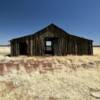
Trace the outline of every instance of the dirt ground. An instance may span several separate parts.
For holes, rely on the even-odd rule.
[[[99,92],[100,88],[100,49],[98,48],[94,48],[94,56],[71,56],[73,55],[66,56],[62,57],[64,56],[56,57],[58,56],[50,57],[27,57],[23,56],[17,57],[9,57],[1,55],[0,56],[0,100],[98,100],[100,99],[92,95],[92,91],[94,90]]]

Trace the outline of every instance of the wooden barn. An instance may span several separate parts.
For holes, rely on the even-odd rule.
[[[92,55],[93,53],[93,41],[91,40],[76,36],[70,34],[66,32],[62,29],[53,24],[51,24],[41,30],[31,35],[21,37],[10,40],[11,46],[11,56],[25,55],[30,56],[38,56],[53,55],[62,56],[71,54],[72,55]]]

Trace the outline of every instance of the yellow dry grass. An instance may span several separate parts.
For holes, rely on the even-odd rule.
[[[50,57],[11,57],[13,58],[5,57],[1,57],[0,59],[0,63],[13,61],[17,63],[23,60],[24,62],[25,63],[30,60],[33,62],[39,62],[39,64],[35,67],[38,67],[36,71],[34,68],[31,72],[27,73],[27,71],[24,66],[20,65],[20,70],[16,71],[16,70],[6,73],[5,74],[4,76],[0,76],[0,100],[97,100],[95,97],[91,96],[91,89],[100,90],[100,51],[99,53],[100,48],[96,49],[94,49],[94,56],[64,56],[56,57],[58,56]],[[46,64],[51,63],[52,65],[53,70],[43,70],[43,63],[41,62],[48,63]],[[48,65],[44,66],[47,67]]]
[[[94,55],[100,55],[100,47],[95,47],[93,48],[94,52]]]
[[[10,54],[10,47],[6,46],[2,47],[0,47],[0,55],[6,55]]]

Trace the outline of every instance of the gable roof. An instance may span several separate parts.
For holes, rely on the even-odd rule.
[[[51,30],[51,28],[55,28],[53,29],[58,30],[62,32],[66,35],[74,36],[75,37],[87,40],[92,41],[92,40],[81,37],[73,35],[65,31],[61,28],[52,23],[53,24],[50,24],[46,27],[42,29],[41,30],[29,35],[23,36],[16,38],[11,39],[13,40],[9,40],[11,41],[23,38],[25,38],[33,36],[33,37],[37,35],[39,35],[43,33],[48,30]]]

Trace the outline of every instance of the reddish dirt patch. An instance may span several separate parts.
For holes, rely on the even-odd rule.
[[[29,59],[31,60],[19,60],[15,61],[17,60],[11,61],[10,61],[6,63],[5,62],[0,64],[0,75],[3,75],[3,73],[8,72],[10,72],[14,69],[18,71],[20,70],[20,67],[26,68],[25,69],[27,73],[31,73],[33,70],[37,70],[41,73],[46,73],[48,71],[53,71],[53,61],[49,60],[51,61],[47,60],[35,60]],[[6,68],[6,72],[5,70]]]
[[[4,64],[0,64],[0,75],[3,75],[4,69]]]

